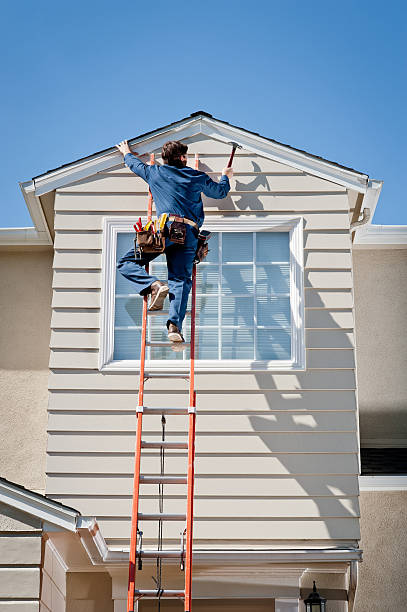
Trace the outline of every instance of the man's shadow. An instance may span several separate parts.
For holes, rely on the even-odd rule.
[[[217,208],[221,210],[233,211],[240,210],[259,211],[264,210],[264,206],[256,192],[259,187],[264,187],[263,191],[271,191],[267,176],[263,174],[258,174],[249,183],[244,183],[236,179],[235,189],[232,191],[243,192],[252,192],[239,197],[239,194],[229,195],[220,201],[203,196],[204,209]],[[199,163],[199,170],[206,172],[214,172],[211,168],[201,161]],[[251,161],[253,168],[252,172],[261,173],[261,168],[256,162]],[[220,171],[218,175],[213,176],[214,180],[219,180],[221,175]]]

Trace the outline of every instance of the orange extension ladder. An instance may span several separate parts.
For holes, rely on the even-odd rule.
[[[195,427],[196,423],[196,394],[194,386],[196,286],[196,264],[194,264],[192,279],[192,295],[190,315],[191,321],[190,346],[190,366],[189,373],[180,374],[166,371],[150,373],[145,373],[145,350],[149,344],[146,340],[147,328],[147,320],[150,315],[158,314],[163,311],[148,312],[147,296],[144,297],[143,307],[140,364],[140,376],[137,413],[137,428],[135,448],[135,460],[129,569],[127,612],[134,612],[136,603],[140,598],[157,598],[160,603],[161,597],[171,597],[184,599],[184,612],[191,612],[192,596],[191,588],[192,578],[193,514],[194,492]],[[186,378],[189,382],[189,405],[184,408],[149,408],[144,405],[144,386],[146,381],[152,378],[175,378]],[[164,514],[163,509],[163,484],[187,484],[187,501],[186,514]],[[173,590],[163,589],[161,585],[161,567],[162,559],[179,557],[181,566],[185,573],[185,590]],[[165,414],[188,414],[188,442],[165,441]],[[165,449],[188,449],[188,467],[186,476],[164,476],[164,463]],[[162,525],[165,520],[186,520],[185,530],[181,535],[181,550],[162,550]],[[160,514],[141,514],[139,510],[139,500],[140,486],[144,484],[158,484],[159,488]],[[157,562],[157,588],[153,590],[136,589],[136,570],[141,568],[143,558],[155,558]],[[142,448],[160,449],[161,463],[161,476],[143,476],[140,472]],[[163,436],[161,441],[143,441],[142,436],[143,414],[155,414],[161,416]],[[142,550],[142,532],[139,528],[139,523],[147,520],[158,521],[158,545],[156,550]],[[153,198],[149,191],[148,208],[148,220],[151,220]],[[199,160],[195,155],[195,168],[198,168]],[[150,157],[150,164],[154,164],[154,153]]]

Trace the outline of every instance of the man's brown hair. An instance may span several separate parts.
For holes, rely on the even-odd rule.
[[[180,163],[180,156],[186,154],[189,147],[180,141],[168,141],[163,145],[162,150],[162,156],[164,163],[170,165],[180,167],[184,167],[184,164]]]

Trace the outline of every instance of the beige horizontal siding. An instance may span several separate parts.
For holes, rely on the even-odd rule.
[[[316,454],[290,454],[284,453],[276,455],[252,456],[246,453],[239,456],[222,454],[222,474],[259,475],[313,475],[321,473],[321,457]],[[134,456],[132,452],[125,455],[117,455],[106,453],[89,454],[77,456],[58,454],[51,454],[47,461],[47,474],[59,474],[76,475],[80,478],[92,474],[132,476],[134,467]],[[358,465],[357,454],[323,454],[324,474],[358,474]],[[219,455],[203,456],[198,454],[196,458],[196,473],[209,476],[219,472]],[[187,467],[187,455],[176,454],[172,451],[166,455],[165,465],[167,474],[185,474]],[[142,457],[142,466],[141,471],[143,475],[160,473],[160,455],[151,453]],[[172,490],[167,488],[165,493],[170,494]]]
[[[99,328],[100,322],[100,315],[98,309],[54,309],[52,314],[51,323],[51,328],[55,329],[58,328],[81,328],[86,329]]]
[[[308,308],[353,308],[353,297],[352,292],[349,288],[341,291],[329,290],[321,290],[310,288],[305,291],[305,306]]]
[[[306,354],[306,360],[307,368],[318,369],[353,369],[355,365],[353,350],[325,350],[320,349],[316,350],[308,350]],[[98,352],[92,351],[86,351],[82,348],[77,350],[64,351],[59,349],[51,351],[50,360],[50,368],[56,368],[93,369],[98,369],[99,356]]]
[[[330,269],[351,269],[352,265],[350,252],[347,252],[309,251],[305,253],[304,264],[305,268]]]
[[[304,426],[302,430],[285,433],[265,433],[261,431],[255,431],[235,434],[213,433],[197,433],[196,446],[197,452],[226,453],[240,453],[243,447],[247,453],[264,453],[268,452],[279,453],[314,453],[317,448],[319,453],[346,452],[357,452],[357,442],[354,433],[340,433],[306,431]],[[48,440],[48,451],[59,452],[103,452],[108,448],[113,452],[130,452],[134,451],[135,437],[135,429],[132,434],[112,432],[108,433],[82,433],[78,436],[75,432],[59,433],[50,432]],[[157,440],[157,433],[144,433],[143,439],[152,441]],[[185,434],[178,433],[168,438],[174,440],[185,441]]]
[[[245,173],[252,172],[256,172],[260,173],[267,172],[286,173],[295,175],[299,173],[298,169],[292,167],[251,153],[243,155],[240,153],[236,153],[233,163],[234,172],[241,172]],[[216,154],[213,152],[204,154],[202,150],[199,151],[199,170],[206,172],[212,171],[215,172],[221,172],[226,166],[229,160],[230,152],[226,154]],[[107,170],[100,173],[102,175],[131,175],[133,174],[124,163],[110,170]],[[188,165],[194,168],[194,155],[188,158]],[[155,163],[162,163],[161,155],[156,155]],[[149,158],[146,156],[141,158],[145,163],[149,163]],[[189,149],[188,153],[189,155],[193,152]]]
[[[93,232],[69,230],[65,231],[60,230],[56,232],[55,241],[55,249],[69,249],[73,250],[77,249],[81,250],[86,249],[102,249],[103,235],[101,229]],[[338,232],[310,231],[304,232],[304,249],[350,249],[350,238],[348,230],[336,231]],[[115,216],[114,211],[111,211],[111,216]]]
[[[58,289],[53,290],[52,307],[57,308],[99,308],[101,304],[101,294],[99,289],[93,290],[88,289],[73,291]]]
[[[101,229],[92,233],[87,232],[57,231],[55,235],[54,249],[70,249],[72,250],[77,249],[81,250],[86,249],[102,249],[103,239],[103,235]]]
[[[95,349],[99,348],[100,338],[99,330],[81,331],[75,331],[55,330],[51,332],[50,346],[54,348],[62,348],[67,349],[71,348],[80,349]]]
[[[232,478],[227,475],[218,475],[213,478],[208,478],[197,475],[195,486],[195,493],[197,497],[204,495],[213,497],[220,496],[241,496],[243,491],[246,497],[299,497],[299,507],[304,497],[325,496],[353,496],[358,495],[357,478],[353,475],[327,475],[268,476],[258,477],[236,475]],[[88,477],[80,478],[68,475],[49,476],[47,480],[47,492],[51,497],[58,496],[69,491],[69,495],[102,496],[108,494],[112,496],[121,495],[131,495],[133,488],[133,480],[131,476],[116,476],[94,475]],[[171,485],[170,495],[186,495],[186,485]],[[142,487],[142,495],[157,496],[157,485],[146,485]],[[168,486],[166,491],[168,495]]]
[[[351,271],[305,271],[304,277],[305,283],[305,287],[309,287],[321,289],[333,289],[352,288],[352,276]]]
[[[355,413],[350,411],[332,412],[325,412],[291,413],[287,415],[279,413],[267,415],[261,414],[235,415],[223,414],[215,415],[201,414],[197,420],[197,432],[209,434],[256,433],[266,432],[270,433],[283,432],[287,433],[300,431],[309,432],[329,432],[354,431],[356,427]],[[107,412],[89,413],[73,411],[61,412],[49,412],[48,432],[124,432],[136,432],[136,414],[129,412]],[[166,432],[170,435],[174,433],[186,433],[188,426],[188,418],[183,415],[167,416]],[[143,429],[145,433],[158,431],[161,427],[160,418],[154,415],[143,415]]]
[[[266,520],[258,519],[251,521],[247,520],[232,520],[228,518],[223,520],[216,520],[212,519],[196,521],[194,528],[194,541],[197,545],[200,540],[206,541],[209,533],[212,539],[233,540],[257,540],[266,541],[272,539],[289,540],[301,538],[306,534],[307,539],[323,539],[327,538],[338,539],[356,539],[360,537],[359,524],[357,518],[340,518],[320,520],[316,519],[302,520],[279,520],[272,518]],[[105,538],[129,539],[131,525],[129,520],[101,520],[100,525],[102,533],[106,534]],[[151,539],[155,543],[157,538],[157,527],[152,521],[147,521],[143,526],[143,541]],[[180,527],[169,520],[164,529],[164,537],[179,542]]]
[[[78,288],[88,289],[101,288],[101,275],[100,271],[90,271],[86,270],[73,272],[63,270],[59,270],[53,273],[53,288],[61,288],[74,289]]]
[[[350,237],[348,231],[329,232],[319,231],[313,231],[308,230],[304,232],[304,249],[350,249]]]
[[[305,311],[305,328],[322,328],[326,329],[337,328],[343,328],[348,329],[353,328],[354,322],[353,314],[352,310],[314,309]]]
[[[53,268],[86,269],[100,269],[102,264],[102,256],[101,251],[83,251],[57,250],[54,255]]]
[[[270,174],[264,173],[260,174],[252,173],[245,174],[241,173],[230,180],[231,191],[244,192],[265,192],[269,191],[286,192],[317,192],[330,193],[334,192],[346,194],[345,188],[320,178],[302,173],[286,175],[286,174],[279,175],[275,173]],[[56,206],[56,210],[81,210],[77,208],[61,208],[64,198],[59,197],[68,194],[98,193],[105,194],[113,193],[117,194],[142,193],[148,194],[148,184],[134,173],[117,175],[98,175],[58,189],[58,204]],[[220,174],[212,176],[216,182],[220,179]],[[69,201],[74,203],[74,198]]]
[[[310,372],[282,373],[239,373],[239,383],[235,374],[196,374],[196,391],[215,391],[219,389],[233,391],[240,387],[246,390],[261,390],[299,391],[303,389],[332,389],[355,389],[355,376],[353,371],[314,370]],[[104,373],[73,370],[69,372],[50,373],[49,389],[60,389],[122,391],[130,391],[138,388],[138,374],[112,373]],[[179,380],[175,380],[171,382],[171,390],[185,390],[185,383]],[[149,384],[149,389],[153,391],[162,389],[162,382],[153,379]],[[346,334],[346,332],[329,332],[333,334]]]
[[[10,568],[0,567],[0,598],[15,598],[17,593],[19,598],[35,599],[39,597],[40,579],[40,569],[32,567],[22,567]]]
[[[103,218],[108,215],[101,214],[97,212],[93,214],[86,212],[80,214],[72,212],[60,212],[55,215],[55,230],[101,230],[103,225]],[[307,230],[327,230],[336,229],[340,230],[349,228],[349,215],[345,212],[320,213],[318,212],[307,212],[302,215],[304,219],[304,228]],[[269,210],[278,211],[285,209],[279,208],[279,200],[287,200],[282,196],[276,196],[273,200],[273,207]],[[111,203],[110,211],[114,210],[113,216],[120,217],[128,217],[128,212],[116,211]],[[227,213],[235,214],[235,210],[229,210],[220,208],[227,216]],[[241,211],[241,213],[248,212],[252,214],[252,210]],[[210,217],[210,210],[207,210],[207,217]],[[294,208],[291,210],[297,210],[293,203]],[[121,199],[127,197],[121,195]],[[333,198],[339,196],[329,196]]]
[[[53,265],[54,268],[70,269],[100,269],[102,264],[102,255],[100,250],[56,250]],[[349,252],[331,252],[326,250],[324,251],[308,251],[305,256],[304,268],[329,269],[351,269],[351,257]]]
[[[39,535],[31,536],[27,535],[11,536],[10,537],[2,535],[0,542],[0,553],[1,559],[0,563],[3,565],[33,565],[41,563],[41,538]]]
[[[223,199],[214,199],[203,196],[204,207],[207,213],[213,208],[221,210],[257,210],[301,213],[309,211],[321,211],[321,215],[325,211],[349,211],[347,194],[342,192],[332,193],[327,193],[315,191],[303,192],[296,190],[286,191],[282,189],[261,192],[253,191],[230,191],[227,197]],[[111,215],[116,213],[139,214],[145,218],[147,210],[147,193],[101,193],[97,194],[93,193],[58,193],[56,199],[56,210],[58,215],[80,214],[86,211],[97,213],[107,212]],[[77,226],[64,226],[62,219],[58,224],[58,229],[82,229]],[[98,229],[96,226],[90,229]]]
[[[349,199],[343,187],[241,150],[235,158],[232,190],[224,201],[204,199],[207,216],[255,215],[260,211],[304,217],[307,370],[303,372],[277,372],[197,374],[196,380],[198,393],[196,507],[196,543],[286,540],[354,541],[358,536],[358,455],[353,344],[352,285],[349,226]],[[127,543],[130,531],[129,521],[136,420],[138,373],[98,372],[103,218],[110,217],[133,218],[146,215],[147,185],[121,164],[110,170],[63,188],[56,196],[54,283],[51,346],[47,493],[87,513],[99,516],[103,536],[112,542]],[[188,405],[186,381],[152,381],[147,383],[145,404],[151,407]],[[194,138],[189,151],[200,151],[200,168],[215,175],[227,164],[231,147],[204,137]],[[185,506],[185,484],[165,487],[167,511],[182,512]],[[185,440],[187,420],[186,416],[167,417],[167,439]],[[183,450],[167,452],[166,473],[180,474],[186,471],[186,454]],[[143,511],[157,511],[157,485],[142,485],[141,502]],[[147,474],[159,473],[160,459],[158,451],[147,451],[142,458],[142,471]],[[144,415],[144,439],[157,440],[161,418]],[[181,525],[174,523],[166,527],[164,538],[178,542]],[[156,524],[145,525],[145,541],[153,546],[156,535]]]
[[[310,329],[306,331],[306,345],[309,349],[313,348],[318,349],[328,349],[332,348],[343,349],[352,349],[354,346],[354,336],[352,332],[341,330],[326,330]]]
[[[194,504],[195,519],[214,516],[223,517],[231,516],[242,517],[260,516],[282,518],[294,518],[298,516],[299,498],[250,498],[239,496],[222,499],[222,503],[219,503],[219,499],[215,496],[207,498],[196,496]],[[102,498],[104,497],[86,498],[75,497],[61,498],[52,496],[58,500],[79,510],[82,514],[87,515],[127,517],[131,516],[131,497]],[[302,516],[307,517],[359,516],[359,510],[358,497],[312,497],[300,500]],[[170,496],[166,495],[164,503],[166,512],[175,514],[186,500],[186,496]],[[141,496],[140,505],[141,512],[148,513],[158,513],[158,499],[151,499]]]
[[[291,392],[268,391],[246,392],[242,389],[225,393],[218,392],[208,393],[199,393],[197,397],[198,414],[206,411],[212,413],[256,412],[276,412],[303,411],[306,415],[308,411],[356,410],[356,400],[354,391],[310,391],[298,390]],[[136,391],[124,393],[120,392],[107,393],[101,389],[95,392],[82,392],[78,390],[70,391],[51,391],[49,397],[49,410],[56,410],[135,410],[138,403]],[[151,407],[186,406],[188,402],[187,384],[183,393],[159,391],[154,393],[150,393],[150,386],[146,385],[146,392],[145,405]]]
[[[51,322],[52,329],[63,328],[72,328],[85,329],[98,328],[100,325],[100,315],[98,309],[88,309],[58,308],[53,311]],[[306,328],[344,328],[348,329],[353,327],[353,315],[352,311],[340,310],[317,309],[315,310],[306,311],[306,315],[305,324]]]

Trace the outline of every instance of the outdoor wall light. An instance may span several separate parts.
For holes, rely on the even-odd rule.
[[[309,594],[308,598],[304,601],[306,609],[306,612],[326,612],[326,599],[320,596],[316,589],[315,581],[313,581],[313,591]]]

